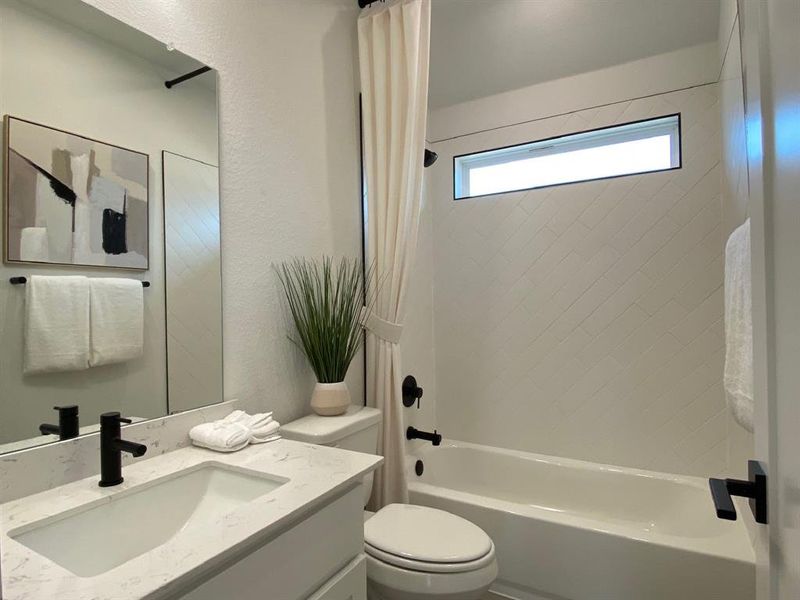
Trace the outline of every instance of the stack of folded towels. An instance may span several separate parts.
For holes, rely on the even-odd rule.
[[[222,452],[233,452],[241,449],[252,443],[256,444],[268,442],[280,439],[279,430],[281,424],[272,418],[272,412],[250,415],[242,410],[236,410],[223,419],[198,425],[190,430],[189,435],[194,445]]]

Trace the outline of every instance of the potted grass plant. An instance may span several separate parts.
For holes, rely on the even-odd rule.
[[[344,258],[336,264],[330,256],[317,260],[298,258],[284,262],[276,267],[296,329],[296,336],[288,336],[303,352],[316,376],[317,382],[311,398],[311,407],[318,415],[331,416],[343,414],[350,405],[350,394],[345,382],[345,377],[352,360],[362,344],[364,319],[371,305],[367,300],[372,269],[365,273],[357,260]]]

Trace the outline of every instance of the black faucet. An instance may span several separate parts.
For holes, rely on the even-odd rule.
[[[100,419],[101,459],[101,479],[99,483],[99,487],[108,487],[117,485],[123,482],[121,452],[127,452],[136,457],[144,455],[147,449],[145,445],[121,439],[121,423],[131,424],[131,420],[120,416],[120,412],[109,412],[101,414]]]
[[[406,431],[406,440],[420,439],[430,441],[435,446],[440,446],[442,439],[442,435],[435,430],[432,433],[419,430],[411,426],[409,426]]]
[[[39,431],[44,435],[58,435],[60,440],[65,440],[74,438],[79,435],[79,426],[78,405],[70,405],[62,407],[53,407],[59,412],[58,425],[54,425],[45,423],[39,426]]]

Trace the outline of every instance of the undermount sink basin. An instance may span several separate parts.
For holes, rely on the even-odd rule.
[[[10,537],[80,577],[91,577],[101,574],[161,545],[188,528],[210,525],[213,520],[273,491],[289,480],[212,462],[203,464],[147,483],[9,532]]]

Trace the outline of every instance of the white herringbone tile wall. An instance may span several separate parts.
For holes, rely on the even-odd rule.
[[[215,403],[223,396],[222,320],[219,215],[219,171],[218,167],[166,151],[163,157],[165,259],[166,277],[167,342],[169,363],[168,396],[170,414]]]
[[[702,475],[725,472],[727,455],[725,402],[722,386],[724,347],[722,319],[723,244],[720,195],[720,117],[716,83],[574,113],[434,144],[441,157],[431,177],[434,248],[434,310],[437,422],[446,437],[548,454],[662,471]],[[456,201],[452,201],[452,155],[675,113],[681,113],[683,165],[679,170]]]

